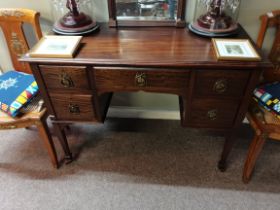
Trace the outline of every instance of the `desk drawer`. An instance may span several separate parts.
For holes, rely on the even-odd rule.
[[[72,120],[85,121],[94,120],[95,118],[94,108],[92,104],[92,95],[83,95],[63,94],[51,93],[50,96],[56,116],[57,120]]]
[[[230,100],[230,101],[225,100],[207,99],[196,99],[192,101],[190,117],[190,122],[191,126],[199,127],[212,128],[226,128],[231,127],[234,121],[237,111],[239,103],[239,101]]]
[[[186,94],[189,80],[189,71],[175,70],[169,70],[143,69],[132,69],[126,68],[122,69],[118,68],[95,68],[95,81],[96,87],[99,92],[129,91],[136,91],[140,90],[154,92],[172,93],[175,94],[182,95]]]
[[[89,89],[89,85],[87,76],[86,67],[82,66],[83,67],[77,66],[50,66],[40,65],[39,67],[46,86],[49,89],[67,89],[71,90],[80,89]]]
[[[196,72],[196,77],[195,81],[194,94],[196,96],[220,96],[239,97],[243,95],[249,76],[250,72],[249,71],[227,70],[201,70]]]

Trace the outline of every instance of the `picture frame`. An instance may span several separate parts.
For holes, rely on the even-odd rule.
[[[30,50],[29,55],[31,57],[43,57],[62,58],[73,58],[75,52],[82,38],[82,36],[67,36],[47,35],[49,36],[45,36]]]
[[[233,60],[254,61],[260,61],[261,59],[260,55],[257,52],[250,41],[247,39],[232,39],[216,38],[212,38],[213,47],[214,47],[215,54],[218,60]]]

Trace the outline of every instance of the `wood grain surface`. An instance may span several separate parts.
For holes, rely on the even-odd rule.
[[[187,29],[156,27],[158,28],[110,28],[106,25],[102,25],[100,32],[84,37],[75,58],[60,59],[54,58],[31,58],[26,55],[20,60],[29,62],[40,87],[49,110],[54,114],[53,122],[62,124],[74,122],[104,122],[112,93],[122,91],[141,91],[177,94],[180,100],[180,113],[182,125],[190,127],[207,128],[226,131],[227,135],[219,166],[220,170],[225,170],[227,158],[234,142],[232,135],[241,123],[244,118],[253,90],[263,70],[271,67],[271,63],[265,59],[258,61],[217,61],[212,46],[211,39],[197,36],[191,33]],[[66,73],[80,89],[70,88],[61,88],[58,79],[62,72]],[[79,114],[69,112],[69,103],[79,106]],[[238,38],[251,39],[241,27]],[[61,137],[66,149],[66,156],[71,155],[67,148],[67,141]],[[261,53],[257,47],[257,52]]]

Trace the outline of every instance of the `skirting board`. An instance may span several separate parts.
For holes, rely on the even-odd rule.
[[[143,109],[135,107],[128,107],[122,106],[124,107],[118,106],[113,106],[115,107],[110,107],[107,115],[108,117],[119,118],[130,118],[149,119],[157,119],[176,120],[180,120],[180,115],[179,110],[153,110]]]
[[[124,107],[118,106],[113,106],[115,107],[110,107],[107,115],[108,117],[117,118],[130,118],[149,119],[154,119],[173,120],[180,120],[180,115],[179,110],[153,110],[143,109],[135,107],[128,107],[122,106]],[[243,123],[248,123],[248,120],[245,118],[243,121]]]

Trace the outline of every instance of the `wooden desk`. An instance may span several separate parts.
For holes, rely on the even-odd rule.
[[[260,62],[222,61],[217,61],[209,38],[202,38],[192,34],[185,29],[171,28],[141,28],[119,29],[102,26],[99,33],[83,38],[81,47],[74,59],[42,58],[30,58],[26,56],[20,60],[30,63],[34,74],[38,83],[54,125],[55,131],[59,138],[64,150],[66,159],[72,160],[72,156],[68,146],[64,131],[64,126],[69,123],[78,122],[104,122],[112,93],[122,91],[141,91],[175,94],[179,96],[181,123],[183,127],[204,128],[227,131],[226,139],[219,166],[220,170],[225,170],[227,157],[233,145],[232,133],[242,123],[248,106],[249,99],[262,71],[270,66],[269,62],[265,60]],[[239,37],[249,38],[242,29]]]

